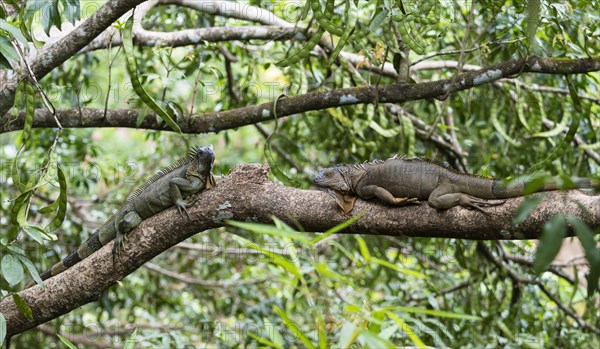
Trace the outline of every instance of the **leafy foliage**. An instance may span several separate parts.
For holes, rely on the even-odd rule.
[[[91,334],[100,345],[133,347],[238,346],[288,348],[435,346],[440,347],[597,347],[599,339],[577,320],[596,325],[600,255],[596,232],[571,216],[558,216],[548,222],[538,247],[531,241],[473,243],[469,241],[338,235],[343,225],[317,236],[275,218],[273,225],[238,222],[200,234],[152,261],[161,269],[148,266],[101,295],[100,299],[53,322],[45,331],[55,333],[47,338],[28,333],[12,339],[15,347],[58,347],[57,337],[66,347],[85,346],[75,334]],[[480,175],[513,178],[536,171],[537,185],[550,175],[598,177],[600,165],[593,157],[600,148],[599,74],[595,73],[574,75],[524,74],[446,96],[446,100],[420,99],[395,106],[375,98],[372,104],[338,107],[292,115],[258,125],[206,135],[115,129],[34,129],[35,109],[48,109],[35,82],[25,78],[18,86],[13,109],[2,117],[2,124],[13,124],[23,115],[22,131],[1,137],[0,205],[0,297],[12,297],[24,316],[32,317],[28,304],[16,293],[29,277],[40,283],[38,273],[76,248],[94,229],[107,220],[135,185],[194,144],[215,143],[218,174],[225,175],[239,163],[268,161],[276,180],[305,189],[311,186],[311,174],[321,166],[386,158],[396,154],[425,156]],[[533,55],[570,59],[600,56],[600,18],[598,1],[487,1],[470,2],[378,0],[311,0],[300,2],[256,0],[235,3],[248,14],[259,8],[270,11],[270,18],[247,18],[175,5],[154,6],[140,23],[118,22],[113,29],[121,30],[123,42],[76,54],[39,82],[55,108],[138,109],[138,127],[151,109],[174,130],[180,131],[181,120],[202,121],[203,112],[218,112],[264,103],[280,103],[285,97],[363,85],[413,84],[456,77],[458,65],[464,71]],[[0,9],[0,68],[25,71],[19,49],[26,55],[43,46],[41,33],[88,16],[85,6],[96,2],[69,0],[6,1]],[[232,28],[264,24],[277,18],[300,30],[289,40],[205,40],[184,46],[152,42],[141,45],[144,36],[135,34],[137,24],[147,32],[165,32],[167,37],[188,29]],[[580,274],[553,262],[567,233],[582,243],[588,269]],[[512,223],[520,225],[540,201],[525,200]],[[0,344],[6,337],[6,320],[0,313]],[[570,308],[577,318],[565,314],[556,301]],[[348,53],[358,54],[359,62],[350,62]],[[183,279],[159,271],[167,268]]]

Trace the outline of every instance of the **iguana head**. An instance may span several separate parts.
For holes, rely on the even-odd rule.
[[[335,198],[336,202],[345,214],[349,212],[353,209],[356,200],[356,196],[352,188],[352,180],[355,175],[356,168],[349,165],[338,165],[332,168],[327,168],[320,171],[314,178],[314,182],[317,186],[329,189],[330,194]]]
[[[212,145],[202,147],[196,146],[192,147],[191,151],[195,161],[194,161],[196,169],[198,173],[203,175],[207,175],[211,172],[214,162],[215,158],[215,154]]]
[[[322,170],[314,177],[314,182],[317,186],[330,189],[341,193],[346,194],[350,193],[351,189],[349,181],[347,180],[349,175],[348,170],[349,170],[348,166],[344,165],[338,165],[331,168],[326,168]]]

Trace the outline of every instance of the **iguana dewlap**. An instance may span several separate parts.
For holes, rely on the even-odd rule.
[[[446,209],[456,206],[470,207],[480,210],[482,206],[487,206],[500,204],[504,201],[487,201],[523,196],[528,182],[522,182],[506,185],[503,180],[489,179],[467,174],[458,173],[437,164],[421,159],[408,159],[395,157],[384,161],[376,161],[357,165],[345,164],[321,170],[315,177],[314,181],[317,186],[330,189],[334,195],[339,206],[346,213],[351,212],[357,197],[367,200],[376,199],[388,205],[401,205],[426,201],[432,207],[438,209]],[[599,182],[587,179],[576,179],[574,184],[579,188],[599,188]],[[556,190],[558,186],[555,181],[544,185],[535,191]]]
[[[199,192],[215,185],[215,180],[211,172],[215,160],[215,156],[212,145],[202,147],[194,146],[185,157],[158,172],[139,187],[129,196],[125,204],[105,223],[88,238],[77,250],[49,269],[40,274],[41,279],[45,280],[62,272],[89,256],[114,239],[115,243],[114,253],[116,254],[123,247],[124,237],[144,220],[155,214],[173,206],[177,207],[181,215],[189,216],[186,208],[190,205],[184,200],[188,196]]]

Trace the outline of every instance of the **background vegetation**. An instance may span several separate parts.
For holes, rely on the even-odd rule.
[[[96,40],[77,38],[62,47],[64,60],[47,47],[72,31],[72,23],[103,11],[103,2],[68,0],[6,1],[0,7],[0,85],[2,90],[0,152],[2,159],[0,237],[1,259],[0,297],[23,301],[18,294],[35,269],[41,272],[75,249],[118,208],[132,189],[155,171],[184,155],[191,145],[214,144],[217,157],[215,175],[225,176],[239,164],[269,162],[273,180],[298,188],[310,188],[312,176],[320,167],[403,155],[427,157],[478,175],[508,178],[529,174],[597,177],[600,167],[600,74],[600,3],[596,1],[371,1],[211,1],[171,0],[151,1],[139,6],[128,25],[127,16],[111,23]],[[534,266],[535,241],[489,241],[350,235],[332,235],[318,243],[315,235],[276,219],[272,225],[235,224],[202,232],[166,252],[103,293],[99,300],[12,339],[14,347],[64,347],[67,341],[81,347],[124,347],[127,340],[139,347],[366,347],[547,348],[593,348],[598,346],[598,295],[591,295],[598,282],[600,251],[596,248],[599,226],[579,227],[578,238],[584,241],[585,253],[543,272],[559,247],[560,239],[545,239],[548,253]],[[552,73],[516,73],[444,94],[429,95],[430,83],[444,79],[460,85],[462,73],[534,56],[556,58]],[[350,94],[336,105],[317,106],[331,92],[356,86],[389,86],[401,96],[394,101],[378,99],[377,92],[367,103]],[[124,13],[142,1],[110,0],[105,5]],[[547,225],[546,234],[555,237],[566,232],[560,217]],[[0,335],[7,323],[0,315]],[[316,96],[301,101],[293,96]],[[260,103],[273,107],[264,113]]]

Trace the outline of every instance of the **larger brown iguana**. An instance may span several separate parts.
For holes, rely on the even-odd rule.
[[[215,180],[211,172],[214,162],[215,156],[212,145],[202,147],[194,146],[185,157],[158,172],[139,187],[129,196],[125,204],[104,224],[89,237],[77,250],[49,269],[43,272],[39,277],[44,280],[61,273],[95,252],[115,238],[114,255],[123,247],[125,234],[129,233],[144,220],[157,213],[173,206],[177,207],[181,215],[185,214],[189,217],[186,207],[190,206],[184,199],[185,197],[211,187],[215,185]],[[27,287],[29,287],[34,283],[30,283]]]
[[[357,197],[367,200],[377,199],[388,205],[401,205],[426,201],[432,207],[438,209],[446,209],[456,206],[468,207],[481,210],[480,207],[500,204],[505,201],[493,202],[487,200],[502,199],[523,196],[528,183],[522,182],[507,185],[503,180],[489,179],[467,174],[458,173],[450,169],[431,162],[420,159],[408,159],[395,157],[387,160],[354,165],[343,164],[321,170],[315,177],[314,181],[317,186],[330,189],[341,209],[346,213],[351,212]],[[587,179],[577,179],[573,182],[576,188],[600,188],[598,181]],[[545,184],[535,192],[554,190],[558,189],[557,181]]]

